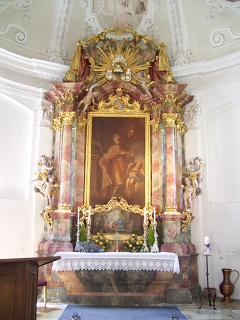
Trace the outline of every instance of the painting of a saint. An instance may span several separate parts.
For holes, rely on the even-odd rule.
[[[145,118],[112,117],[93,117],[92,122],[92,142],[91,151],[90,202],[92,206],[105,204],[113,197],[117,198],[122,197],[131,205],[136,205],[145,206],[145,171],[146,167],[145,158]]]

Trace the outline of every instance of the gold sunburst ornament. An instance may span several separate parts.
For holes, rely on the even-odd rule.
[[[134,84],[139,84],[139,80],[137,77],[137,72],[148,69],[148,65],[139,65],[138,62],[139,58],[138,53],[139,50],[135,48],[134,50],[130,47],[122,48],[124,47],[117,42],[116,48],[110,47],[108,53],[104,52],[102,48],[98,48],[101,59],[91,66],[92,70],[95,74],[99,85],[103,84],[110,81],[119,81],[130,82]]]

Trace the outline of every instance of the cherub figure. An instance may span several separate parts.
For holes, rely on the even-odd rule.
[[[46,179],[48,175],[53,168],[51,164],[50,158],[45,155],[42,155],[38,164],[39,169],[36,171],[35,176],[35,181],[37,180],[41,180]]]
[[[95,100],[95,96],[96,97],[98,93],[93,91],[93,90],[98,84],[99,83],[94,83],[96,84],[91,85],[89,89],[87,89],[87,93],[85,97],[79,102],[78,107],[80,107],[83,103],[84,105],[82,112],[86,112],[84,111],[90,106],[91,102],[92,104],[96,104]]]
[[[185,184],[182,187],[184,191],[183,196],[185,210],[191,210],[192,208],[192,198],[194,195],[194,189],[192,185],[191,179],[188,177],[187,176],[184,180]]]
[[[190,178],[193,182],[193,186],[195,190],[196,195],[198,195],[201,193],[200,184],[202,180],[203,168],[204,164],[199,157],[194,157],[196,158],[192,158],[190,162],[191,167],[189,171],[188,169],[188,174]]]
[[[43,184],[42,186],[44,191],[44,195],[47,209],[48,208],[52,208],[52,198],[55,194],[55,190],[54,190],[58,185],[54,183],[55,181],[55,176],[53,175],[49,175],[47,180],[43,182]]]
[[[202,180],[202,163],[200,158],[198,157],[196,157],[191,160],[190,164],[193,165],[194,171],[196,175],[197,185],[198,183],[197,187],[199,186]]]

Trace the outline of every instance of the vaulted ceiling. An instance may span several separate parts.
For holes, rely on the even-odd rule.
[[[0,47],[7,50],[25,57],[49,61],[69,65],[74,53],[78,39],[85,41],[96,34],[112,27],[131,28],[141,34],[145,35],[159,43],[164,42],[171,66],[176,66],[204,60],[209,60],[225,56],[240,50],[240,0],[234,0],[110,0],[0,0]]]

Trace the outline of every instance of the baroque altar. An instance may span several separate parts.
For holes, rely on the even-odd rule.
[[[44,238],[39,245],[38,252],[40,256],[55,254],[59,252],[73,252],[78,237],[77,226],[88,230],[88,240],[94,240],[99,232],[103,233],[112,244],[110,251],[118,251],[135,233],[145,241],[145,257],[153,254],[146,243],[150,228],[154,230],[157,251],[172,253],[178,255],[180,266],[180,274],[156,270],[141,271],[141,277],[148,277],[151,271],[151,283],[158,279],[156,287],[163,281],[164,287],[160,297],[145,303],[172,302],[191,302],[191,297],[198,288],[197,269],[197,254],[194,246],[191,242],[192,201],[200,192],[202,160],[196,157],[187,168],[184,156],[184,134],[188,131],[184,119],[184,108],[194,98],[185,92],[186,84],[177,84],[171,71],[164,43],[158,44],[153,40],[130,29],[108,29],[85,42],[79,41],[69,69],[61,83],[53,83],[53,90],[45,94],[47,99],[54,107],[52,126],[54,132],[53,157],[42,155],[36,174],[35,190],[44,196],[45,206],[42,216],[45,222]],[[88,301],[81,299],[83,292],[82,284],[75,270],[61,272],[61,276],[53,269],[43,271],[48,279],[53,298],[60,295],[64,301]],[[130,295],[137,297],[140,293],[147,296],[145,288],[137,292],[136,287]],[[68,272],[71,272],[71,281],[67,280]],[[121,246],[116,245],[116,234]],[[87,279],[89,270],[83,270]],[[120,257],[123,252],[116,252]],[[125,297],[131,293],[125,292]]]

